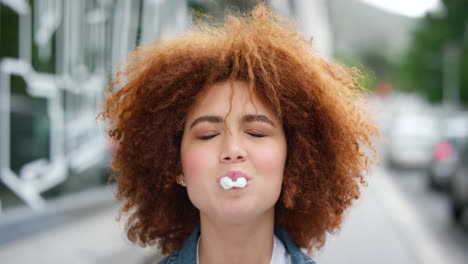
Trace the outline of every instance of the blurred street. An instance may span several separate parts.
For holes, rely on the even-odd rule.
[[[428,191],[428,181],[423,172],[412,170],[398,170],[392,172],[393,178],[403,193],[407,198],[424,222],[423,224],[428,228],[437,241],[436,246],[445,251],[447,259],[443,262],[448,263],[466,263],[468,259],[468,229],[465,222],[465,227],[456,226],[451,216],[451,208],[450,200],[446,193],[434,191]]]
[[[443,196],[429,193],[422,182],[426,179],[422,173],[414,172],[413,173],[389,170],[379,167],[374,170],[368,186],[364,191],[361,198],[351,210],[349,216],[345,221],[342,231],[336,235],[331,237],[320,254],[315,259],[320,264],[343,263],[447,263],[460,264],[465,263],[468,258],[468,231],[453,225],[449,216],[449,201]]]
[[[101,263],[143,263],[154,259],[154,250],[141,248],[132,244],[127,240],[123,229],[123,225],[115,220],[118,212],[118,206],[114,201],[113,188],[103,188],[99,190],[87,191],[73,197],[68,197],[58,203],[51,204],[52,212],[46,217],[36,217],[21,224],[15,223],[10,229],[4,222],[0,222],[0,235],[10,237],[10,241],[0,241],[0,263],[4,264],[23,263],[78,263],[82,264]],[[30,234],[15,240],[19,230],[29,229]],[[55,222],[52,227],[47,224],[51,221]],[[65,207],[71,207],[70,211]],[[95,206],[96,202],[100,206]],[[94,205],[90,206],[92,201]],[[20,216],[17,218],[25,218]]]
[[[347,263],[392,263],[409,264],[419,263],[423,264],[439,263],[462,264],[468,259],[468,231],[450,224],[448,200],[442,195],[426,192],[421,173],[410,171],[394,171],[378,167],[374,170],[368,186],[346,219],[341,232],[329,238],[325,246],[314,258],[320,264]],[[154,249],[141,249],[127,241],[121,224],[115,221],[117,206],[112,201],[112,192],[108,189],[104,189],[95,196],[107,197],[108,203],[100,209],[87,213],[82,210],[80,221],[68,222],[57,227],[0,245],[0,263],[94,263],[151,263],[160,257]]]

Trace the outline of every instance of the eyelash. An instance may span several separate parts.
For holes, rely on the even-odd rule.
[[[251,133],[247,133],[250,135],[254,137],[259,137],[259,138],[267,136],[263,134]]]
[[[215,137],[216,136],[218,135],[216,134],[217,135],[212,135],[202,136],[198,137],[198,139],[203,140],[208,140]]]
[[[213,138],[218,135],[220,134],[215,134],[213,135],[202,136],[198,137],[198,139],[203,140],[208,140]],[[267,136],[263,134],[253,133],[248,133],[247,131],[247,134],[251,135],[251,136],[259,138],[265,137]]]

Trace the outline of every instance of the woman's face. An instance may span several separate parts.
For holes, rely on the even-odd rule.
[[[286,140],[281,122],[277,120],[269,107],[256,98],[250,98],[247,82],[235,81],[232,97],[232,109],[228,116],[231,92],[230,83],[226,81],[207,87],[187,115],[181,147],[181,159],[184,178],[190,200],[200,211],[201,216],[230,223],[243,223],[261,216],[268,215],[274,216],[274,206],[280,194],[286,157]],[[234,179],[239,176],[247,178],[247,185],[243,188],[223,189],[219,180],[224,176],[229,176]]]

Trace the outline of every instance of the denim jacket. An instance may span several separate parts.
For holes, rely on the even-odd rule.
[[[181,249],[173,254],[168,256],[156,263],[157,264],[196,264],[197,260],[197,246],[198,238],[200,234],[200,229],[198,225],[190,236],[184,243]],[[283,243],[286,249],[289,253],[291,258],[291,264],[316,264],[313,260],[302,252],[294,243],[290,238],[288,234],[280,226],[276,225],[275,228],[275,234]]]

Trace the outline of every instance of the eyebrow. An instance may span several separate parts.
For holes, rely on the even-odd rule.
[[[264,115],[244,115],[242,119],[242,122],[248,122],[246,123],[253,122],[263,122],[269,124],[274,127],[276,127],[273,121],[266,116]]]
[[[244,115],[242,118],[242,122],[244,123],[259,122],[263,122],[268,124],[274,127],[277,127],[271,119],[264,115]],[[207,116],[203,116],[196,119],[191,123],[190,128],[191,129],[198,124],[202,122],[218,123],[222,123],[223,122],[223,118],[219,116],[216,116],[211,115]]]

